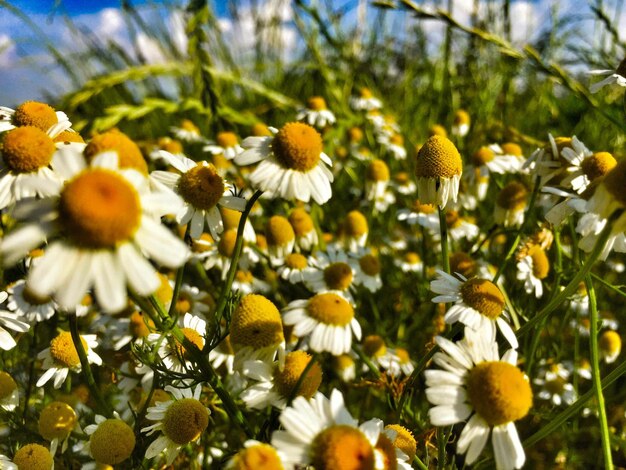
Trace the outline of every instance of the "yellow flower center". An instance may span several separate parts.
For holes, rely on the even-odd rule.
[[[280,313],[274,304],[262,295],[250,294],[244,297],[233,314],[230,333],[231,337],[231,343],[236,351],[241,347],[248,346],[258,349],[282,343],[284,339],[282,323]]]
[[[62,440],[69,436],[69,435],[74,428],[77,421],[77,416],[73,409],[67,403],[55,401],[47,405],[41,412],[38,424],[40,435],[46,440],[51,441],[56,438]]]
[[[325,268],[323,274],[326,285],[332,290],[346,290],[351,285],[353,278],[352,268],[348,264],[341,262],[337,262],[331,264]]]
[[[476,273],[477,266],[475,261],[467,254],[463,252],[456,252],[450,256],[450,265],[452,273],[458,273],[462,275],[467,278],[473,277]]]
[[[327,106],[325,101],[323,97],[317,96],[312,96],[314,97],[310,97],[307,101],[307,106],[310,110],[319,111],[327,109]]]
[[[380,261],[379,261],[378,257],[372,254],[367,254],[359,259],[359,264],[361,268],[364,273],[370,276],[375,276],[379,274],[381,269]]]
[[[371,162],[368,167],[366,173],[366,178],[371,181],[389,181],[390,177],[389,169],[386,163],[380,159],[376,159]]]
[[[397,183],[401,185],[405,185],[409,183],[409,174],[406,172],[399,172],[394,175],[394,179]]]
[[[354,210],[348,213],[345,220],[345,230],[347,236],[357,238],[367,233],[368,233],[368,223],[366,218],[360,211]]]
[[[431,204],[422,204],[419,200],[415,200],[412,205],[412,210],[419,213],[430,214],[435,212],[435,206]]]
[[[108,151],[116,151],[118,155],[118,162],[119,168],[129,168],[137,170],[144,174],[148,174],[148,169],[147,164],[137,144],[126,135],[118,130],[113,130],[94,136],[84,150],[84,154],[88,162],[92,161],[94,157],[100,153]]]
[[[322,293],[316,295],[310,299],[307,309],[308,315],[322,323],[329,325],[340,326],[348,325],[352,320],[354,316],[354,312],[353,308],[348,301],[336,294],[332,293]]]
[[[66,367],[72,368],[80,365],[80,360],[71,336],[71,332],[62,332],[50,341],[50,353],[53,359]],[[81,337],[81,342],[85,351],[87,351],[88,346],[85,340]]]
[[[241,283],[245,283],[249,284],[253,282],[254,278],[253,274],[249,271],[239,270],[236,273],[235,277],[237,281]]]
[[[273,152],[280,164],[287,169],[303,172],[309,171],[316,167],[320,159],[323,147],[321,135],[312,127],[304,123],[292,122],[283,126],[275,136],[271,144]]]
[[[185,327],[180,329],[181,330],[185,338],[196,346],[197,349],[202,350],[204,344],[204,340],[200,334],[195,330],[191,328]],[[185,347],[175,339],[176,345],[176,350],[178,355],[184,358],[189,359],[189,354]]]
[[[285,360],[285,365],[282,371],[276,366],[273,373],[274,383],[278,392],[283,398],[290,398],[297,384],[312,358],[308,353],[299,350],[287,354]],[[314,362],[307,372],[301,383],[296,396],[302,396],[309,400],[317,392],[322,380],[322,369],[318,363]]]
[[[157,143],[159,148],[164,150],[173,154],[179,154],[183,152],[183,147],[181,142],[177,140],[172,139],[168,137],[159,138]]]
[[[548,275],[550,268],[550,264],[547,256],[545,252],[541,247],[537,245],[533,245],[529,251],[529,255],[531,256],[533,265],[533,275],[538,279],[545,279]]]
[[[212,164],[205,165],[200,164],[181,175],[177,186],[178,192],[183,198],[187,202],[198,209],[204,210],[208,210],[214,207],[222,197],[224,193],[225,187],[223,179],[217,172],[215,168]]]
[[[229,468],[233,470],[284,470],[282,463],[275,449],[271,445],[260,443],[258,444],[241,450],[235,457],[232,464]]]
[[[28,444],[19,449],[16,453],[13,459],[13,463],[20,469],[29,470],[51,470],[54,464],[53,457],[47,448],[38,444]]]
[[[495,154],[492,149],[486,146],[484,146],[479,149],[473,154],[472,159],[474,165],[478,166],[482,166],[493,160],[495,156]]]
[[[417,264],[421,262],[421,258],[420,257],[417,253],[413,252],[406,252],[404,256],[404,261],[407,263],[412,265]]]
[[[273,246],[285,247],[291,242],[295,240],[295,233],[288,219],[284,217],[276,215],[271,217],[266,224],[266,238],[268,245]]]
[[[141,214],[141,207],[138,194],[134,187],[121,175],[105,169],[91,169],[82,172],[67,183],[61,193],[59,203],[59,219],[66,234],[75,243],[88,249],[111,248],[122,242],[131,239],[140,224]]]
[[[231,258],[234,252],[237,236],[237,229],[233,228],[225,231],[222,234],[218,244],[218,251],[220,255],[226,258]]]
[[[333,363],[336,368],[340,371],[346,370],[351,367],[354,367],[355,363],[354,359],[348,354],[343,354],[338,356],[333,356]]]
[[[286,266],[292,269],[301,270],[307,267],[307,258],[299,253],[292,253],[285,258],[285,262]]]
[[[363,340],[362,345],[364,353],[368,356],[373,357],[379,357],[385,354],[387,350],[386,345],[384,340],[381,336],[377,335],[367,335]]]
[[[171,302],[173,295],[173,289],[169,281],[169,279],[166,275],[161,273],[157,273],[159,278],[160,282],[159,288],[155,291],[154,295],[164,306]]]
[[[180,127],[184,130],[198,135],[200,134],[200,130],[199,129],[192,121],[188,119],[185,119],[181,121],[181,123]]]
[[[36,294],[27,286],[25,286],[22,292],[22,295],[25,301],[31,305],[36,306],[45,304],[51,302],[51,297],[47,296],[40,296]]]
[[[62,143],[66,144],[73,143],[85,143],[84,140],[80,134],[76,132],[68,130],[65,130],[58,134],[53,140],[56,143]]]
[[[454,144],[448,138],[438,135],[429,138],[419,151],[416,164],[415,173],[418,178],[449,178],[462,173],[462,163],[460,154]]]
[[[488,318],[492,320],[497,319],[504,309],[505,301],[500,289],[493,282],[483,279],[474,278],[467,281],[461,286],[460,293],[464,303]]]
[[[135,446],[136,441],[134,433],[131,427],[123,421],[119,419],[109,419],[99,424],[90,438],[90,451],[92,456],[96,462],[108,465],[116,465],[124,461],[129,458]]]
[[[208,425],[209,417],[209,413],[206,407],[199,401],[193,398],[185,398],[172,402],[168,407],[162,422],[164,435],[177,444],[183,445],[195,440],[198,438]]]
[[[178,298],[176,302],[176,306],[175,308],[178,314],[184,314],[191,311],[194,306],[194,300],[190,297],[188,293],[184,292],[180,292]]]
[[[554,377],[554,379],[546,381],[544,387],[550,394],[555,395],[561,395],[565,390],[565,386],[568,382],[560,376]]]
[[[397,463],[396,450],[392,441],[384,434],[380,432],[378,440],[376,444],[376,450],[382,457],[382,461],[384,470],[396,470],[398,467]]]
[[[397,424],[387,425],[384,429],[389,429],[396,432],[396,437],[392,444],[403,452],[409,457],[408,461],[412,461],[415,456],[417,444],[415,439],[412,434],[409,430],[402,426]]]
[[[626,206],[626,191],[624,191],[624,181],[626,181],[626,159],[621,159],[619,163],[607,174],[603,181],[604,185],[613,198],[623,206]]]
[[[199,239],[192,241],[192,251],[195,253],[203,253],[211,249],[214,241],[210,234],[206,233],[202,233]]]
[[[150,332],[154,330],[155,326],[151,319],[144,316],[142,312],[135,311],[130,315],[129,322],[129,331],[133,338],[144,338],[148,336]]]
[[[495,426],[518,420],[525,417],[532,405],[533,396],[530,385],[520,370],[516,367],[506,362],[498,361],[487,361],[479,364],[469,371],[467,378],[467,394],[470,402],[475,411],[491,426]]]
[[[497,197],[496,202],[498,206],[509,211],[521,211],[526,207],[526,203],[528,192],[525,186],[518,182],[513,181],[501,189]]]
[[[454,119],[454,124],[458,126],[458,125],[469,124],[470,122],[470,117],[466,110],[460,109],[456,111]]]
[[[360,97],[366,99],[374,97],[370,89],[366,87],[362,87],[359,91]]]
[[[517,144],[515,143],[510,142],[502,144],[501,148],[502,148],[504,154],[519,157],[523,156],[523,152],[521,147]]]
[[[463,220],[460,216],[458,211],[454,210],[448,210],[445,215],[446,223],[446,225],[450,228],[455,228],[459,226]]]
[[[261,234],[257,234],[256,237],[256,244],[259,249],[264,252],[267,251],[268,246],[267,242],[267,238],[263,235]]]
[[[251,133],[254,136],[261,137],[270,136],[274,135],[272,133],[267,126],[263,123],[255,123],[252,128]]]
[[[306,235],[314,230],[314,224],[312,219],[305,209],[301,208],[296,208],[289,214],[289,221],[293,228],[294,232],[297,237],[301,237]]]
[[[26,101],[17,107],[13,119],[13,124],[16,126],[33,126],[45,131],[58,122],[58,119],[54,109],[47,104],[34,101]]]
[[[219,132],[216,139],[219,146],[223,148],[227,148],[234,147],[238,144],[238,139],[236,134],[232,132]]]
[[[404,140],[403,135],[395,133],[397,134],[393,134],[390,139],[390,143],[399,146],[403,146],[404,144]]]
[[[400,364],[406,364],[410,363],[410,357],[409,353],[406,349],[398,347],[397,349],[396,347],[396,355],[399,359]]]
[[[587,177],[592,181],[599,177],[606,175],[610,171],[618,164],[616,160],[609,152],[598,152],[587,158],[582,161],[581,168]]]
[[[432,136],[437,136],[445,138],[447,137],[447,131],[445,127],[441,125],[437,124],[433,124],[429,129],[429,136],[434,137]]]
[[[314,439],[311,446],[311,455],[313,467],[317,470],[374,470],[375,464],[374,449],[366,437],[359,429],[346,425],[334,425],[320,432]]]
[[[9,398],[17,388],[17,385],[13,378],[7,373],[3,371],[0,371],[0,401]]]
[[[358,127],[353,127],[348,130],[348,137],[350,142],[353,143],[357,143],[361,141],[363,139],[364,135],[363,131]]]
[[[599,346],[600,350],[606,354],[611,355],[619,353],[621,350],[621,338],[618,333],[612,330],[608,330],[603,332],[599,339]]]
[[[2,142],[2,156],[9,170],[15,173],[31,173],[48,166],[56,149],[52,140],[45,132],[38,128],[33,126],[24,126],[15,128],[5,133]]]

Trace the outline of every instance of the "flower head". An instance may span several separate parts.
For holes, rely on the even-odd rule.
[[[415,169],[419,196],[423,203],[430,204],[435,204],[444,209],[449,199],[456,203],[462,168],[462,163],[460,155],[454,144],[445,137],[436,135],[429,138],[419,151]]]

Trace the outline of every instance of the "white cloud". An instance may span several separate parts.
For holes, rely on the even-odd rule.
[[[14,42],[8,35],[3,33],[4,34],[0,34],[0,67],[8,67],[12,66],[15,62],[17,57],[16,54],[16,46]]]
[[[136,45],[141,55],[144,59],[146,63],[150,64],[165,63],[167,60],[158,42],[158,41],[142,32],[137,34],[136,41]]]

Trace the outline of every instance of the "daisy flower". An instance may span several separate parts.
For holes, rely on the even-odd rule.
[[[389,168],[383,160],[375,159],[370,162],[365,173],[365,198],[370,201],[382,196],[385,192],[390,180],[390,173]]]
[[[6,466],[7,470],[30,469],[53,470],[54,466],[54,457],[49,449],[39,444],[30,443],[23,446],[15,453],[12,463],[8,462]],[[4,465],[1,459],[0,461],[0,465]]]
[[[304,280],[306,286],[313,292],[332,291],[336,291],[340,292],[348,298],[352,298],[348,289],[354,290],[355,286],[360,283],[358,264],[356,260],[348,256],[346,252],[337,247],[328,245],[326,252],[320,251],[317,252],[309,258],[309,263],[312,267],[306,268]]]
[[[71,123],[65,113],[61,111],[56,111],[49,105],[41,102],[33,101],[26,101],[18,106],[15,110],[5,107],[0,107],[0,133],[17,127],[32,126],[42,130],[52,138],[55,138],[71,127]]]
[[[305,275],[308,264],[307,258],[303,255],[298,253],[292,253],[285,258],[282,266],[278,268],[277,272],[281,279],[285,280],[292,284],[296,284],[300,282],[304,282]]]
[[[41,298],[32,293],[26,286],[25,280],[20,280],[7,288],[8,297],[7,308],[19,316],[25,318],[30,324],[41,322],[50,319],[56,311],[56,303],[49,297],[45,297]]]
[[[398,172],[394,174],[393,179],[391,185],[395,191],[399,194],[404,195],[410,195],[414,194],[417,190],[417,186],[410,178],[409,173],[405,172]]]
[[[351,252],[357,251],[359,247],[364,247],[366,243],[369,232],[369,228],[367,218],[359,210],[353,210],[348,213],[343,223],[343,242],[346,248]]]
[[[418,199],[413,202],[410,208],[400,209],[397,214],[397,219],[400,221],[404,221],[410,225],[414,225],[417,224],[431,231],[435,232],[439,232],[439,218],[435,207],[431,204],[424,204]]]
[[[522,183],[516,181],[512,181],[502,188],[497,195],[494,210],[494,221],[506,227],[515,226],[520,226],[523,222],[525,209],[527,205],[528,191]]]
[[[89,454],[98,464],[112,466],[119,464],[127,460],[131,455],[135,447],[136,441],[135,435],[133,429],[124,421],[117,417],[109,419],[99,415],[95,415],[95,424],[85,426],[84,432],[89,436],[89,440],[84,448]]]
[[[283,321],[285,325],[294,325],[293,333],[299,338],[309,336],[309,344],[312,350],[316,352],[327,351],[334,355],[338,355],[349,352],[351,348],[353,333],[358,341],[361,337],[361,327],[354,315],[354,310],[352,306],[344,297],[332,292],[318,293],[308,300],[294,300],[283,309]]]
[[[4,350],[8,350],[12,349],[16,346],[16,342],[12,335],[7,330],[7,329],[23,333],[27,332],[30,328],[29,324],[21,320],[22,316],[17,313],[4,310],[0,310],[0,348]],[[0,304],[4,303],[7,300],[8,296],[7,292],[0,292]]]
[[[239,270],[235,273],[235,277],[232,284],[232,290],[238,292],[243,295],[246,295],[252,293],[268,294],[272,289],[270,284],[254,276],[252,272],[248,270]]]
[[[424,266],[420,256],[415,252],[406,252],[402,257],[395,260],[395,264],[400,267],[403,272],[422,272]]]
[[[590,183],[600,177],[605,175],[616,166],[617,162],[615,158],[608,152],[600,152],[594,153],[587,149],[579,140],[578,151],[568,147],[563,149],[561,154],[571,165],[564,170],[569,174],[560,182],[560,186],[570,187],[578,194],[582,193],[586,190]],[[571,140],[577,140],[575,136]]]
[[[296,121],[305,121],[308,125],[313,126],[319,129],[324,129],[325,127],[333,125],[336,121],[334,114],[329,110],[323,97],[317,96],[312,96],[307,101],[307,106],[299,111],[296,117]]]
[[[600,336],[598,340],[598,344],[600,355],[604,360],[608,364],[615,362],[621,352],[622,341],[620,335],[616,331],[610,330],[605,330]]]
[[[210,142],[202,148],[204,151],[209,152],[214,155],[221,155],[228,160],[233,160],[238,155],[244,151],[241,145],[239,145],[238,139],[236,133],[226,131],[224,132],[219,132],[216,138],[217,143]]]
[[[118,153],[106,152],[96,156],[88,167],[81,155],[71,154],[54,163],[55,169],[68,179],[64,184],[59,182],[54,189],[57,197],[26,203],[15,213],[15,217],[28,223],[7,234],[0,244],[0,252],[6,265],[12,265],[45,240],[49,243],[43,256],[28,274],[27,286],[37,297],[53,296],[62,308],[74,308],[80,303],[88,289],[93,286],[99,304],[105,311],[116,312],[127,306],[126,283],[139,295],[146,296],[151,294],[161,285],[155,269],[148,261],[149,257],[170,268],[179,267],[187,260],[189,251],[185,244],[155,219],[155,215],[167,213],[179,203],[175,194],[149,193],[147,180],[135,170],[118,170]]]
[[[591,85],[589,90],[593,93],[597,93],[603,87],[614,84],[621,87],[626,87],[626,58],[624,58],[617,68],[616,70],[592,70],[588,72],[590,75],[607,76],[604,79]]]
[[[549,260],[544,250],[539,245],[532,245],[525,255],[517,262],[517,280],[524,280],[524,286],[526,293],[530,294],[534,292],[535,296],[539,299],[543,294],[543,280],[548,276],[550,269],[550,265]]]
[[[445,213],[445,219],[450,237],[454,240],[460,240],[464,239],[470,241],[474,239],[479,235],[480,231],[479,227],[474,223],[472,223],[471,218],[461,216],[457,210],[447,210]],[[438,229],[434,234],[436,239],[440,238]]]
[[[244,448],[230,458],[226,465],[225,470],[252,470],[264,468],[274,470],[286,470],[283,461],[283,457],[273,446],[254,440],[247,440],[244,444]]]
[[[370,250],[362,249],[352,255],[358,262],[357,277],[360,281],[360,285],[361,285],[371,292],[377,292],[382,288],[381,269],[381,263],[377,255],[373,254]]]
[[[288,219],[293,228],[296,239],[296,243],[299,248],[306,251],[312,250],[318,243],[319,239],[313,220],[307,211],[303,208],[298,207],[293,209],[289,215]]]
[[[203,143],[207,141],[201,134],[199,129],[191,120],[187,119],[183,119],[180,124],[180,126],[172,126],[169,128],[175,137],[185,142],[196,143]]]
[[[482,176],[487,176],[491,173],[503,174],[508,173],[515,173],[520,170],[523,162],[516,156],[508,154],[497,144],[490,144],[492,145],[480,147],[472,156],[472,162],[480,171]]]
[[[364,354],[369,357],[374,364],[392,376],[399,376],[401,371],[399,366],[400,360],[394,353],[392,349],[388,348],[383,338],[379,335],[369,335],[363,338],[362,345]],[[368,369],[367,365],[363,363],[363,371],[367,371]]]
[[[316,361],[308,368],[312,355],[300,350],[287,353],[282,371],[277,362],[269,363],[257,360],[244,362],[243,373],[246,378],[253,381],[251,385],[242,392],[240,396],[248,408],[257,409],[263,409],[270,405],[279,409],[284,409],[289,399],[295,396],[302,396],[309,400],[317,392],[322,380],[322,369]],[[295,388],[306,369],[306,374],[297,390]]]
[[[190,224],[190,236],[194,239],[199,239],[204,229],[205,219],[213,239],[217,239],[224,228],[219,206],[241,212],[245,209],[246,203],[244,199],[233,195],[233,186],[224,181],[213,165],[205,161],[197,163],[182,155],[165,154],[164,157],[168,163],[181,172],[181,174],[164,171],[155,171],[150,174],[152,178],[180,195],[185,203],[176,214],[176,220],[179,225]]]
[[[356,377],[356,365],[355,360],[352,354],[347,353],[336,356],[332,356],[332,366],[333,370],[340,380],[346,383],[352,382]]]
[[[365,87],[359,88],[359,95],[350,98],[350,106],[354,109],[358,111],[368,111],[377,110],[382,108],[382,103],[380,99],[374,97],[370,89]]]
[[[0,409],[7,411],[13,411],[19,404],[19,393],[17,385],[14,379],[6,372],[0,370]]]
[[[165,402],[159,402],[154,406],[147,409],[146,419],[157,422],[140,430],[150,435],[160,431],[159,437],[151,443],[146,452],[145,457],[149,459],[157,456],[163,452],[166,452],[166,464],[170,466],[180,451],[181,447],[198,439],[208,425],[210,412],[200,401],[202,385],[197,385],[193,393],[190,388],[178,389],[169,385],[164,389],[174,397],[170,400]]]
[[[538,387],[537,395],[538,399],[550,401],[553,405],[558,406],[564,405],[569,407],[576,399],[576,393],[573,386],[569,381],[572,372],[563,364],[559,363],[549,363],[548,361],[542,360],[539,365],[537,376],[532,383]]]
[[[184,346],[176,339],[172,337],[168,337],[167,339],[160,342],[158,353],[164,364],[167,369],[177,372],[183,372],[188,369],[192,368],[188,352]],[[186,313],[178,322],[180,328],[186,339],[193,343],[201,351],[205,345],[206,323],[201,317]],[[155,343],[162,339],[162,333],[151,333],[147,338],[148,342]]]
[[[469,419],[463,428],[457,442],[457,453],[466,454],[465,463],[469,466],[477,460],[491,434],[496,467],[500,469],[518,469],[524,465],[525,455],[514,422],[526,416],[532,405],[532,391],[526,376],[516,367],[517,351],[510,349],[500,359],[497,349],[497,343],[485,340],[484,336],[477,335],[470,329],[466,329],[465,338],[456,343],[439,336],[434,339],[442,351],[434,354],[433,362],[444,370],[431,369],[424,372],[426,380],[426,398],[434,405],[429,411],[430,422],[435,426],[448,426]]]
[[[468,134],[471,123],[471,119],[469,114],[465,109],[460,109],[456,111],[451,129],[451,133],[456,136],[464,137]]]
[[[226,375],[232,375],[234,371],[234,361],[235,353],[230,342],[230,335],[227,335],[217,346],[210,351],[209,356],[209,360],[214,369],[219,369],[223,364],[226,372]]]
[[[415,170],[417,181],[418,195],[423,203],[436,205],[444,209],[449,199],[454,204],[457,200],[458,191],[462,172],[462,162],[460,154],[454,144],[447,138],[435,135],[429,138],[421,148],[418,154]]]
[[[519,346],[514,332],[509,324],[502,316],[505,309],[505,299],[497,285],[485,279],[475,278],[468,279],[458,274],[461,279],[437,269],[438,278],[430,283],[431,290],[438,295],[431,300],[435,303],[455,303],[447,311],[444,318],[447,324],[453,324],[458,321],[483,335],[489,341],[495,341],[496,333],[496,325],[514,350]]]
[[[42,368],[46,370],[36,383],[36,387],[42,387],[50,380],[54,377],[54,388],[57,389],[64,383],[70,371],[79,373],[82,369],[80,360],[70,332],[62,331],[50,341],[50,346],[39,353],[36,358],[43,360]],[[81,342],[89,363],[100,365],[102,364],[102,360],[98,354],[93,350],[98,345],[96,335],[80,335]]]
[[[323,204],[332,197],[331,183],[334,177],[328,167],[332,165],[330,158],[323,152],[323,144],[321,135],[309,125],[297,122],[293,122],[285,125],[271,137],[248,137],[243,141],[244,152],[235,158],[235,163],[239,165],[248,165],[253,163],[260,162],[249,178],[252,185],[266,192],[271,196],[278,196],[288,200],[299,200],[307,203],[311,198],[319,204]]]
[[[39,433],[45,440],[50,441],[51,445],[50,451],[54,456],[60,443],[61,445],[61,453],[64,453],[67,448],[69,438],[71,433],[77,425],[77,416],[73,408],[64,402],[54,401],[45,406],[40,414],[38,424]]]
[[[294,249],[296,238],[295,233],[291,224],[287,218],[278,215],[274,215],[268,219],[265,228],[265,233],[270,260],[273,265],[281,264],[285,257],[289,255]]]
[[[334,388],[329,399],[318,392],[310,401],[298,396],[281,414],[279,419],[284,429],[276,431],[272,434],[272,445],[284,455],[287,468],[292,468],[309,465],[319,469],[362,468],[373,469],[385,469],[384,459],[396,460],[395,450],[377,446],[383,427],[382,421],[375,419],[366,422],[358,426],[357,420],[353,418],[345,407],[342,394]]]
[[[172,154],[178,156],[183,156],[184,152],[182,144],[180,141],[172,139],[168,137],[160,137],[157,142],[154,149],[149,153],[149,157],[154,161],[160,161],[168,165],[167,154]]]
[[[386,435],[392,439],[392,444],[406,455],[409,462],[413,461],[417,450],[417,443],[412,433],[406,428],[398,424],[386,425],[384,431]],[[396,435],[391,438],[391,432]]]
[[[377,140],[386,150],[390,154],[397,160],[405,160],[407,156],[407,152],[404,146],[404,139],[402,135],[394,132],[390,135],[383,135],[379,136]]]

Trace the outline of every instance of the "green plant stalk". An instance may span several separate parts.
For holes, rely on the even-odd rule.
[[[75,313],[68,313],[69,324],[71,336],[76,350],[78,354],[82,369],[82,373],[86,379],[88,387],[95,398],[101,410],[105,416],[110,418],[113,414],[112,409],[104,399],[96,383],[86,354],[80,337],[76,315]]]
[[[440,226],[441,241],[442,261],[442,267],[444,271],[448,274],[450,274],[450,265],[448,251],[448,229],[445,214],[445,210],[438,206],[438,211]]]
[[[352,349],[357,355],[365,364],[376,377],[377,378],[381,378],[381,373],[377,367],[373,363],[370,359],[363,351],[361,348],[353,344]]]
[[[234,250],[226,280],[220,295],[214,314],[214,318],[222,318],[228,299],[228,294],[230,293],[237,270],[239,259],[243,245],[243,235],[246,221],[253,206],[262,193],[263,192],[258,189],[248,201],[239,221],[237,232],[237,236]],[[203,351],[204,353],[208,352],[207,347],[211,343],[207,341]]]
[[[585,278],[585,282],[589,299],[590,309],[590,334],[589,338],[590,344],[590,355],[592,371],[593,390],[597,405],[602,446],[602,450],[604,458],[604,468],[608,470],[612,470],[613,466],[609,431],[601,380],[598,341],[598,322],[599,322],[595,291],[593,285],[591,275],[587,274]]]

